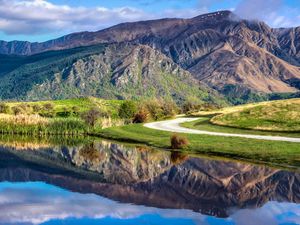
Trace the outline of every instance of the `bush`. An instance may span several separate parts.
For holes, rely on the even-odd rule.
[[[23,109],[21,107],[17,106],[13,106],[12,109],[12,111],[14,115],[18,115],[24,113]]]
[[[182,107],[182,112],[186,114],[194,112],[204,111],[208,111],[213,110],[220,108],[219,106],[211,103],[198,103],[190,101],[186,101]]]
[[[54,110],[54,105],[51,103],[47,103],[43,105],[44,110],[49,111]]]
[[[72,109],[73,115],[78,116],[79,114],[80,108],[77,106],[73,106]]]
[[[101,113],[98,108],[94,108],[90,109],[90,110],[86,112],[81,115],[82,119],[86,122],[85,123],[92,127],[94,127],[97,121],[101,114]]]
[[[6,104],[4,103],[0,103],[0,113],[8,114],[9,112],[10,107]]]
[[[120,107],[119,112],[119,114],[118,112],[120,118],[126,119],[130,119],[134,118],[134,117],[137,112],[137,107],[135,102],[131,101],[125,101]]]
[[[162,105],[162,107],[163,113],[165,117],[173,117],[177,115],[179,111],[179,110],[176,104],[172,101],[164,101]]]
[[[134,116],[133,123],[144,123],[148,120],[149,116],[149,112],[145,109],[142,109]]]
[[[161,99],[151,99],[153,100],[148,100],[142,103],[141,102],[140,108],[143,109],[147,110],[148,114],[148,116],[152,118],[154,120],[158,120],[171,117],[174,117],[178,112],[179,111],[177,105],[172,101],[165,100]]]
[[[44,112],[40,112],[39,115],[43,117],[52,118],[56,116],[56,113],[53,111],[48,111]]]
[[[199,103],[191,102],[193,101],[188,101],[184,103],[182,107],[182,112],[186,114],[191,112],[200,111],[201,105]]]
[[[188,146],[189,142],[187,138],[186,137],[182,137],[177,134],[173,134],[170,139],[171,144],[171,148],[174,149],[182,149]]]
[[[152,119],[157,120],[161,119],[165,116],[164,115],[161,102],[159,100],[155,99],[154,100],[150,100],[146,102],[145,102],[143,107],[145,107],[148,111]]]
[[[32,106],[33,110],[33,112],[37,113],[41,111],[42,107],[41,106],[36,104],[37,105],[34,105]]]
[[[61,112],[57,112],[56,114],[57,116],[67,118],[65,117],[70,117],[73,113],[70,111],[65,107],[64,107]]]

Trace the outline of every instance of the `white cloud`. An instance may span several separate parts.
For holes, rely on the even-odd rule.
[[[200,214],[187,210],[176,210],[160,209],[149,207],[120,203],[92,194],[83,194],[68,192],[58,188],[49,185],[45,185],[41,188],[35,187],[35,183],[19,184],[8,183],[3,185],[0,190],[0,224],[40,224],[54,219],[63,220],[69,218],[88,218],[99,219],[109,217],[117,219],[128,219],[137,218],[144,214],[148,215],[152,214],[159,215],[164,218],[177,218],[184,214],[186,218],[196,221],[201,221],[205,218],[198,215]]]
[[[51,3],[46,0],[0,0],[0,31],[10,35],[18,35],[41,34],[55,32],[55,33],[62,32],[66,33],[71,32],[85,31],[83,30],[93,31],[105,28],[118,23],[152,19],[167,17],[191,17],[203,13],[203,11],[190,9],[184,10],[168,10],[161,12],[154,13],[149,13],[137,8],[125,7],[109,9],[101,6],[92,8],[82,7],[73,7],[65,5],[58,5]]]
[[[275,224],[282,224],[290,222],[296,224],[300,223],[300,205],[289,203],[284,203],[270,202],[261,208],[253,209],[232,210],[231,217],[223,220],[193,212],[191,210],[173,209],[160,209],[156,208],[116,202],[93,194],[82,194],[73,192],[69,192],[47,184],[39,183],[11,183],[5,182],[0,184],[0,224],[38,224],[55,219],[62,220],[68,218],[90,218],[99,219],[108,217],[118,219],[128,219],[137,218],[143,215],[158,215],[163,218],[180,218],[189,219],[200,225],[210,224],[215,220],[220,223],[233,222],[233,224],[241,225],[262,224],[268,225]]]
[[[283,0],[242,0],[237,6],[234,13],[238,14],[241,18],[250,19],[260,20],[264,21],[272,27],[287,27],[300,26],[300,18],[296,15],[299,15],[299,9],[292,9],[285,5]]]

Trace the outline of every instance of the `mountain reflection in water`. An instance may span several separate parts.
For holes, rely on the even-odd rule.
[[[193,157],[176,152],[159,151],[144,147],[129,146],[102,140],[97,141],[73,143],[56,144],[38,141],[41,145],[23,141],[11,141],[2,142],[0,149],[0,224],[39,224],[53,221],[48,224],[62,224],[58,221],[64,220],[64,224],[92,224],[94,219],[109,224],[247,224],[300,224],[300,174],[279,169],[237,162],[207,159],[198,157]]]

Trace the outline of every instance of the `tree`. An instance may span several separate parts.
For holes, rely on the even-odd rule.
[[[135,102],[131,101],[126,101],[120,106],[119,111],[119,116],[124,119],[130,119],[134,118],[134,117],[137,112],[137,107]]]
[[[98,108],[93,108],[88,111],[82,114],[82,118],[85,122],[87,124],[92,127],[94,127],[97,121],[101,114],[101,113]]]

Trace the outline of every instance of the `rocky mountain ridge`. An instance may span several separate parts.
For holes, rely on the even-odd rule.
[[[258,95],[265,95],[273,93],[294,93],[300,91],[300,28],[272,29],[263,22],[242,20],[230,11],[221,11],[198,16],[190,19],[164,19],[120,24],[101,31],[76,33],[43,43],[15,42],[0,42],[0,53],[12,55],[13,54],[26,56],[47,51],[60,50],[99,44],[113,45],[122,43],[125,49],[128,44],[147,46],[164,55],[183,70],[187,71],[197,80],[216,90],[221,94],[247,100],[251,94]],[[150,75],[158,75],[150,71]],[[121,46],[119,51],[124,51]],[[127,70],[121,70],[123,74]]]

